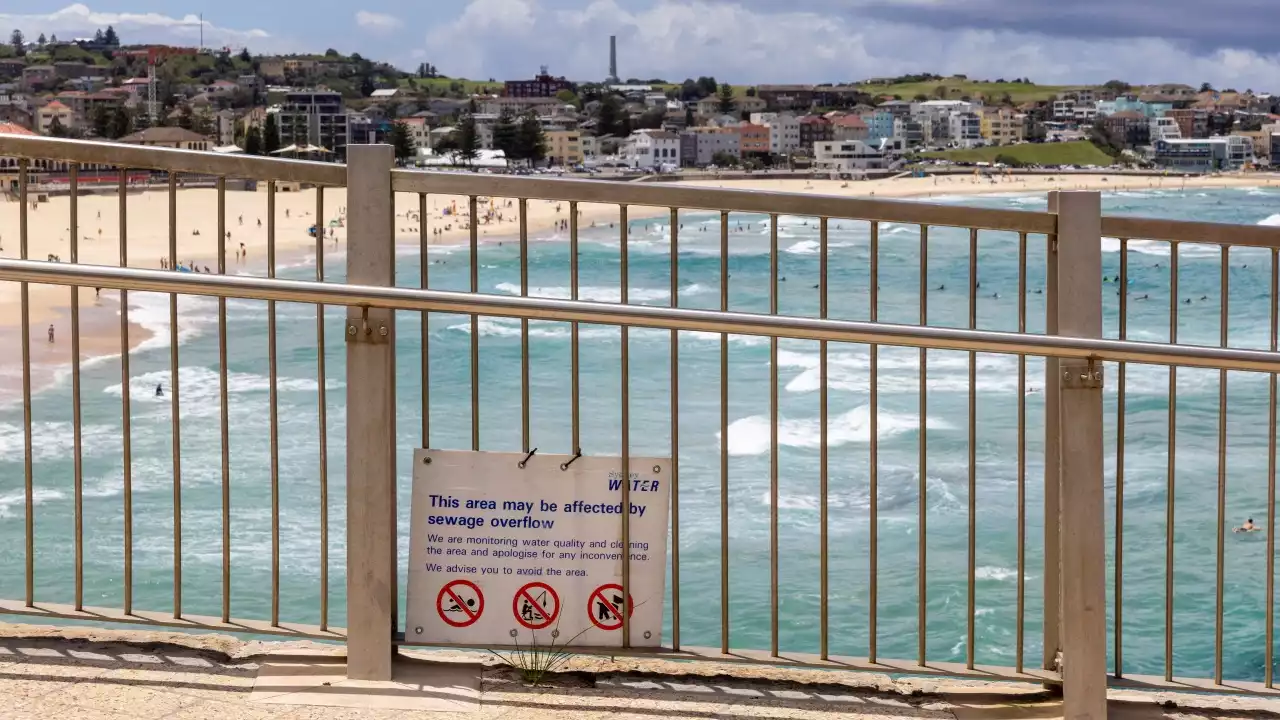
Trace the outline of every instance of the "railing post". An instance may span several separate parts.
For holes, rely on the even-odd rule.
[[[347,671],[349,679],[391,680],[396,621],[396,525],[394,399],[395,341],[393,311],[352,307],[348,309],[345,329],[347,405],[346,491],[347,515]],[[348,232],[347,249],[347,283],[381,286],[394,286],[393,197],[390,174],[395,158],[391,145],[353,145],[348,148],[347,183]]]
[[[1059,630],[1061,626],[1060,600],[1059,515],[1060,444],[1059,415],[1060,394],[1059,373],[1059,359],[1046,356],[1044,390],[1044,551],[1043,595],[1044,601],[1042,622],[1043,644],[1043,669],[1056,670],[1061,649]],[[1051,335],[1058,335],[1058,250],[1059,234],[1050,236],[1046,256],[1046,282],[1045,333]],[[1059,192],[1050,192],[1048,200],[1048,212],[1058,213]]]
[[[1060,388],[1058,414],[1060,480],[1058,484],[1059,516],[1059,582],[1064,718],[1102,720],[1107,717],[1105,553],[1103,455],[1102,362],[1060,361],[1054,385]],[[1099,192],[1062,192],[1051,195],[1050,207],[1058,214],[1056,333],[1068,337],[1102,338],[1101,267],[1101,215]]]

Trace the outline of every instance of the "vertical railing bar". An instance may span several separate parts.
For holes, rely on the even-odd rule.
[[[1268,420],[1267,511],[1267,547],[1265,649],[1265,685],[1268,689],[1273,688],[1274,644],[1275,552],[1276,492],[1276,441],[1277,419],[1277,375],[1273,373],[1269,376]],[[1270,350],[1276,353],[1280,336],[1280,311],[1280,250],[1272,249],[1271,254],[1270,299]]]
[[[181,458],[180,413],[179,351],[178,340],[178,303],[176,294],[170,293],[170,357],[171,385],[170,390],[172,433],[173,497],[174,516],[173,601],[173,616],[181,619],[182,601],[181,511]],[[169,235],[169,270],[174,272],[178,268],[177,251],[177,173],[170,171],[168,175]]]
[[[328,566],[328,480],[327,405],[327,376],[324,320],[326,307],[318,304],[316,308],[317,338],[318,414],[319,448],[320,539],[320,627],[322,631],[328,629],[329,589]],[[325,273],[324,262],[324,188],[316,185],[316,219],[317,233],[316,256],[316,282],[324,282]],[[420,219],[425,229],[425,212]],[[426,263],[426,255],[424,251],[422,262]]]
[[[722,333],[720,344],[720,518],[721,544],[721,652],[727,654],[730,646],[729,630],[730,626],[729,611],[729,509],[728,398],[728,335]],[[721,211],[720,224],[721,235],[720,250],[720,311],[728,311],[728,232],[729,211]]]
[[[579,323],[575,320],[571,325],[571,452],[576,454],[581,452],[580,435],[580,364],[579,341]],[[579,292],[578,252],[579,224],[578,203],[572,200],[569,204],[570,212],[570,298],[577,301]]]
[[[530,369],[529,328],[528,318],[521,318],[521,397],[522,419],[522,451],[528,453],[532,447],[531,434]],[[528,245],[527,198],[518,198],[520,246],[520,269],[521,297],[528,297]]]
[[[420,318],[421,365],[422,448],[430,448],[430,391],[429,312],[421,311]],[[429,289],[429,230],[427,222],[428,214],[427,193],[419,193],[420,285],[422,289]]]
[[[776,337],[770,337],[770,460],[769,483],[770,518],[770,648],[772,657],[779,657],[779,622],[778,513],[779,487],[778,482],[779,467],[778,448],[778,341]],[[778,279],[777,232],[778,214],[770,214],[769,301],[770,314],[776,316],[778,309]]]
[[[119,296],[121,357],[123,509],[124,575],[123,586],[123,610],[125,615],[132,615],[132,472],[130,359],[128,291],[121,290]],[[127,198],[128,168],[120,168],[118,196],[119,212],[119,233],[118,254],[120,267],[127,267]]]
[[[620,399],[622,478],[621,489],[622,591],[624,610],[621,614],[622,648],[629,648],[631,643],[630,617],[632,610],[632,600],[630,590],[631,571],[630,528],[630,410],[629,328],[624,325],[620,329]],[[629,256],[628,252],[629,234],[628,205],[622,204],[619,208],[621,232],[620,249],[620,303],[629,304]]]
[[[672,645],[674,651],[680,651],[680,561],[679,480],[679,360],[678,331],[670,330],[670,392],[671,472],[672,596]],[[678,281],[679,269],[678,248],[679,208],[670,208],[670,307],[675,308],[679,306],[679,290]]]
[[[1227,370],[1219,369],[1218,423],[1218,487],[1216,567],[1215,644],[1215,663],[1214,680],[1216,685],[1222,685],[1223,666],[1224,594],[1227,477]],[[1220,271],[1220,347],[1228,348],[1229,290],[1229,246],[1224,244],[1219,247],[1221,252]]]
[[[1017,565],[1015,667],[1017,673],[1022,673],[1024,666],[1025,620],[1025,569],[1026,483],[1026,356],[1018,355],[1017,455]],[[1027,299],[1027,234],[1023,232],[1019,234],[1018,259],[1018,333],[1026,333]]]
[[[31,388],[30,318],[28,282],[21,282],[20,287],[22,367],[24,435],[25,557],[25,606],[34,607],[34,505],[33,482],[33,454]],[[28,259],[28,203],[29,159],[19,159],[19,227],[20,259]]]
[[[878,639],[878,345],[872,343],[870,347],[869,410],[870,420],[869,445],[869,660],[876,663]],[[870,243],[869,320],[874,323],[878,321],[878,283],[879,223],[873,220],[870,225]]]
[[[966,657],[966,668],[974,669],[976,650],[976,493],[976,353],[970,350],[968,361],[968,537]],[[977,328],[977,288],[980,283],[978,279],[978,230],[971,227],[969,242],[969,310],[968,327],[972,330]]]
[[[70,287],[71,299],[70,317],[71,325],[73,439],[74,495],[74,574],[75,610],[83,610],[83,572],[84,550],[83,521],[83,452],[81,386],[79,288],[74,285]],[[71,264],[79,263],[78,185],[79,163],[69,163],[68,168],[70,218],[69,227]]]
[[[479,348],[479,337],[478,314],[472,314],[470,320],[471,327],[470,346],[471,418],[471,443],[473,451],[480,451]],[[470,267],[470,293],[475,294],[479,293],[478,241],[479,225],[477,196],[469,196],[469,217],[470,243],[469,247]]]
[[[279,627],[280,593],[280,534],[279,505],[280,493],[279,470],[277,342],[275,301],[268,300],[267,305],[268,335],[270,475],[271,493],[271,535],[272,539],[271,578],[272,593],[271,604],[271,627]],[[274,279],[276,273],[275,251],[276,247],[276,195],[277,187],[275,181],[269,181],[267,188],[268,217],[267,234],[267,276]]]
[[[231,588],[230,492],[229,404],[228,395],[228,359],[226,298],[218,297],[219,406],[220,410],[221,492],[222,557],[221,579],[222,591],[221,605],[222,623],[230,622]],[[226,249],[225,206],[226,178],[220,176],[217,180],[217,234],[218,242],[217,261],[219,274],[226,274]]]
[[[1125,448],[1126,380],[1127,364],[1121,360],[1118,364],[1116,446],[1116,477],[1114,549],[1115,562],[1114,591],[1114,674],[1117,679],[1123,677],[1123,563]],[[1119,310],[1119,340],[1127,340],[1127,313],[1128,279],[1127,238],[1120,238]]]
[[[927,559],[927,393],[927,351],[923,347],[919,351],[919,391],[918,490],[918,561],[917,580],[918,614],[917,663],[923,667],[927,661],[927,583],[926,579]],[[927,327],[928,257],[928,225],[920,225],[919,325]]]
[[[828,447],[829,423],[828,343],[824,339],[820,344],[819,371],[820,380],[819,409],[820,456],[819,461],[820,486],[819,490],[820,512],[820,656],[825,662],[829,656],[829,546],[828,523],[829,452]],[[820,217],[819,315],[826,320],[828,313],[829,217]],[[776,380],[773,384],[775,395],[777,384]]]
[[[1176,451],[1177,366],[1169,366],[1168,451],[1167,455],[1165,591],[1165,680],[1172,681],[1173,676],[1174,544]],[[1179,245],[1171,241],[1170,312],[1169,343],[1177,344],[1178,318],[1178,269]]]

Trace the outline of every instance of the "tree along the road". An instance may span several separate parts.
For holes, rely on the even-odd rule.
[[[392,124],[390,136],[396,159],[403,162],[416,155],[416,144],[408,124],[402,121],[397,121]]]
[[[547,147],[546,138],[541,123],[535,113],[531,111],[522,118],[517,136],[517,152],[520,159],[532,164],[539,163],[547,157]]]
[[[518,153],[519,149],[518,142],[519,126],[515,117],[509,109],[503,109],[494,126],[493,137],[493,146],[495,150],[502,151],[508,164],[518,159]]]
[[[458,141],[457,157],[465,164],[471,164],[479,155],[480,143],[474,117],[468,113],[463,119],[457,132]]]
[[[281,148],[281,141],[276,116],[272,113],[268,113],[262,131],[262,144],[264,153],[268,154],[272,153]]]

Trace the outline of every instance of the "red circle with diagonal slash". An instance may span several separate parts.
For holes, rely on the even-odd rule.
[[[623,623],[621,614],[613,603],[606,599],[603,593],[607,590],[614,590],[620,594],[623,589],[621,585],[610,583],[596,588],[589,597],[587,604],[587,611],[590,621],[597,627],[603,630],[610,631],[621,629]],[[616,624],[597,619],[597,615],[594,611],[595,602],[601,602],[608,606],[617,620]],[[628,616],[634,616],[634,603],[632,598],[629,594],[627,598]]]
[[[441,589],[437,597],[437,612],[441,619],[448,625],[459,628],[467,627],[475,623],[480,617],[484,609],[484,597],[479,587],[468,580],[458,579],[445,584]],[[461,587],[468,587],[475,593],[478,607],[473,610],[460,598],[454,588]],[[450,599],[467,618],[463,620],[452,620],[444,610],[446,598]]]
[[[547,628],[557,619],[560,609],[560,601],[556,592],[547,584],[540,582],[533,582],[525,585],[516,592],[513,598],[513,614],[518,623],[527,628],[535,630]],[[531,590],[541,589],[550,594],[555,603],[553,611],[548,615],[546,610],[532,597]],[[519,605],[522,598],[526,600],[536,611],[541,616],[541,620],[525,620],[520,614]]]

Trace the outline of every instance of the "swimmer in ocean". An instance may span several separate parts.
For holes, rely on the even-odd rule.
[[[1252,518],[1248,518],[1245,523],[1238,527],[1233,529],[1233,532],[1238,533],[1250,533],[1259,531],[1261,529],[1255,525]]]

